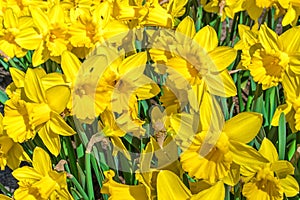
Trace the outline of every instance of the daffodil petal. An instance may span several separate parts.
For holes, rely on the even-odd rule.
[[[299,52],[300,48],[300,27],[292,27],[279,36],[278,43],[279,41],[280,49],[286,53],[290,54],[292,53]],[[286,42],[289,41],[291,42]]]
[[[59,114],[52,112],[51,114],[51,118],[49,124],[50,130],[53,134],[66,136],[70,136],[75,134],[75,132],[63,119]]]
[[[210,58],[211,58],[215,65],[215,67],[209,69],[214,72],[219,72],[225,70],[235,59],[237,54],[236,50],[230,47],[222,46],[223,47],[218,47],[213,50],[210,52],[209,53]],[[226,59],[223,58],[227,57],[226,58]]]
[[[190,191],[189,190],[179,178],[178,176],[171,172],[167,170],[163,170],[159,172],[157,179],[157,190],[158,200],[175,200],[173,199],[184,200],[189,199],[192,195]]]
[[[269,139],[265,138],[264,138],[261,144],[259,151],[260,154],[262,155],[271,162],[274,162],[278,160],[279,159],[277,151],[275,147],[271,141]]]
[[[290,68],[296,75],[296,76],[298,75],[299,77],[300,71],[300,53],[295,53],[297,54],[293,54],[289,55],[290,62],[289,65],[290,63]],[[300,49],[298,50],[299,52],[300,50]],[[300,45],[299,43],[298,45]]]
[[[285,104],[281,105],[277,107],[273,116],[271,124],[273,125],[271,126],[278,126],[279,122],[279,119],[282,112],[286,115],[288,115],[292,109],[292,105],[290,104]]]
[[[70,99],[71,93],[70,89],[68,86],[64,85],[57,85],[46,90],[45,94],[47,101],[48,104],[51,109],[59,114],[63,112],[66,107],[66,106]]]
[[[199,30],[196,34],[193,39],[199,46],[203,48],[208,52],[209,52],[215,49],[218,45],[218,38],[215,30],[210,26],[205,26],[205,27]]]
[[[231,140],[233,141],[230,141],[230,151],[232,152],[233,160],[236,163],[240,165],[245,165],[250,168],[255,169],[259,169],[260,167],[261,166],[268,162],[270,162],[266,159],[257,151],[252,147],[248,145],[235,141]]]
[[[37,33],[33,28],[25,28],[27,29],[20,31],[22,32],[18,34],[15,40],[17,44],[21,46],[21,47],[29,50],[33,50],[37,49],[39,45],[42,41],[42,36],[38,34]]]
[[[249,142],[256,136],[260,129],[263,121],[262,116],[260,113],[248,112],[242,112],[244,113],[240,113],[226,122],[223,131],[226,132],[226,133],[230,140],[233,140],[238,141],[243,143],[247,143]]]
[[[41,103],[45,102],[45,93],[43,88],[42,87],[41,81],[36,72],[36,71],[30,68],[29,67],[25,75],[24,84],[25,93],[28,98],[32,101],[36,103]]]
[[[40,129],[38,133],[40,137],[49,151],[55,156],[58,156],[60,152],[61,145],[60,140],[60,138],[58,134],[54,134],[50,129],[49,127],[50,123],[48,122]]]
[[[63,75],[60,73],[53,72],[53,73],[46,74],[46,75],[41,78],[42,83],[44,90],[48,90],[50,88],[54,86],[61,85],[66,85]]]
[[[5,195],[1,194],[0,195],[0,199],[5,200],[13,200],[13,199]]]
[[[298,183],[295,178],[290,175],[289,174],[286,178],[280,179],[279,179],[281,187],[284,189],[284,192],[287,197],[291,197],[296,196],[299,192],[299,187]]]
[[[39,181],[42,177],[42,175],[38,174],[36,170],[28,166],[24,166],[24,167],[19,168],[13,171],[12,174],[17,180],[22,181],[27,181],[32,182]]]
[[[286,26],[290,24],[292,24],[292,23],[296,17],[297,15],[295,14],[297,14],[295,10],[291,5],[287,10],[287,11],[284,16],[282,20],[282,26]]]
[[[274,31],[267,27],[267,25],[263,24],[265,25],[261,25],[259,32],[259,39],[262,45],[265,49],[273,49],[277,51],[279,51],[279,48],[277,44],[278,38],[277,34]]]
[[[189,41],[193,38],[196,33],[196,29],[195,28],[193,19],[191,17],[187,16],[182,20],[176,29],[175,35],[176,33],[176,38],[179,38],[179,40],[183,39],[184,40],[180,42]]]
[[[4,14],[4,24],[5,28],[17,28],[18,26],[18,21],[16,16],[13,11],[13,9],[9,8],[7,8]]]
[[[40,33],[45,34],[49,31],[50,27],[51,27],[47,16],[41,9],[42,8],[36,7],[32,7],[30,6],[29,8],[35,25],[36,25],[40,32]]]
[[[131,158],[130,154],[124,145],[120,137],[111,136],[110,138],[112,142],[113,146],[113,151],[112,155],[115,156],[117,156],[118,151],[119,152],[123,154],[128,160],[131,160]]]
[[[15,84],[17,88],[19,88],[24,87],[24,83],[25,73],[22,71],[16,68],[10,67],[12,68],[9,68],[10,73],[12,77],[13,81]]]
[[[112,170],[104,172],[104,174],[107,180],[106,181],[101,189],[102,194],[103,193],[109,193],[110,197],[111,200],[123,199],[130,200],[137,200],[135,199],[144,200],[148,200],[149,198],[147,195],[145,186],[141,184],[137,185],[127,185],[119,183],[118,183],[112,179],[115,175],[115,173]]]
[[[52,165],[51,162],[50,157],[42,148],[38,147],[37,146],[34,150],[33,156],[33,160],[32,164],[34,169],[37,170],[38,173],[44,176],[47,176],[49,171],[53,170],[52,169]]]
[[[212,94],[219,96],[226,97],[234,96],[237,94],[236,87],[234,83],[232,78],[227,71],[228,70],[225,70],[220,73],[216,74],[208,74],[203,77],[204,80],[208,87],[208,89],[211,93]]]
[[[30,161],[30,159],[28,155],[27,155],[23,149],[23,148],[19,143],[15,143],[12,148],[11,148],[7,154],[8,157],[7,164],[8,167],[13,170],[20,166],[21,161]]]
[[[147,53],[145,52],[140,52],[140,53],[130,56],[123,60],[122,64],[120,65],[118,70],[121,75],[125,75],[123,74],[128,73],[130,72],[133,73],[137,71],[138,72],[137,75],[142,75],[143,71],[144,71],[145,65],[147,61]],[[135,78],[137,77],[133,76],[131,77],[135,77]],[[140,70],[137,70],[138,69]]]
[[[225,190],[224,185],[222,181],[218,181],[216,184],[207,189],[202,191],[197,194],[192,196],[190,199],[193,200],[200,200],[198,199],[205,200],[220,199],[224,199],[225,197]]]
[[[66,76],[67,80],[67,82],[73,82],[74,85],[76,80],[77,74],[81,65],[81,63],[79,59],[72,53],[69,51],[65,51],[62,53],[62,57],[61,66],[63,71]]]
[[[292,174],[294,173],[294,169],[293,165],[289,162],[285,160],[280,160],[276,161],[272,163],[271,162],[271,167],[272,171],[274,171],[279,178],[285,178],[287,175]]]
[[[34,52],[32,58],[32,63],[34,67],[36,67],[47,61],[50,57],[50,53],[48,49],[45,46],[44,42],[41,42],[38,47]]]
[[[49,20],[51,24],[56,24],[54,23],[63,24],[64,22],[64,15],[65,17],[63,7],[58,4],[56,4],[50,9],[49,16]]]

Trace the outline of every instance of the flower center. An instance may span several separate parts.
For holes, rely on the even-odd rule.
[[[275,77],[280,78],[281,76],[281,72],[283,71],[283,67],[280,64],[280,58],[275,55],[265,54],[263,57],[262,62],[263,60],[263,65],[264,65],[266,70],[266,74]]]
[[[49,106],[47,104],[43,103],[41,104],[26,104],[28,112],[29,122],[30,126],[32,130],[33,131],[37,129],[39,125],[41,125],[45,123],[50,120],[50,116],[51,110]]]
[[[282,189],[279,182],[278,178],[274,177],[274,172],[269,169],[271,168],[267,167],[264,167],[257,173],[256,178],[256,185],[258,189],[263,191],[267,193],[271,196],[273,197],[277,197],[277,198],[282,196]]]
[[[15,43],[15,35],[17,34],[18,30],[19,29],[13,28],[9,28],[9,29],[4,31],[4,40],[8,41],[10,43]]]

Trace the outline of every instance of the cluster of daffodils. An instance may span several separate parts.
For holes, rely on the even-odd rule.
[[[29,200],[60,199],[136,199],[140,200],[233,199],[265,200],[274,199],[299,198],[300,167],[300,133],[300,29],[296,26],[300,15],[300,4],[295,1],[271,0],[202,1],[184,0],[107,0],[49,1],[37,0],[0,0],[0,64],[10,72],[12,81],[0,95],[0,100],[4,105],[4,115],[0,114],[0,169],[12,168],[12,175],[18,180],[18,188],[11,193],[0,182],[1,199]],[[283,33],[275,32],[275,20],[285,27]],[[220,30],[230,31],[225,37]]]

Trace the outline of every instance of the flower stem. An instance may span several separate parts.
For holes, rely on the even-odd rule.
[[[82,187],[74,176],[72,174],[72,177],[70,179],[75,186],[76,187],[83,198],[85,200],[89,200],[89,198]]]
[[[94,200],[94,194],[93,185],[91,169],[91,163],[90,161],[91,157],[91,153],[87,152],[89,153],[86,153],[85,157],[86,177],[87,183],[87,187],[88,195],[90,200]]]

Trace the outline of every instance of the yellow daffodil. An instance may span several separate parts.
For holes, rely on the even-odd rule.
[[[63,112],[70,97],[70,88],[66,85],[56,85],[47,89],[47,84],[45,84],[46,90],[43,86],[41,79],[38,74],[41,70],[33,70],[29,68],[25,74],[24,83],[24,94],[25,92],[27,102],[21,99],[15,98],[8,100],[5,107],[4,128],[7,132],[8,136],[12,138],[16,142],[22,142],[34,137],[37,130],[44,143],[51,153],[58,155],[60,151],[60,140],[59,135],[71,136],[76,132],[66,123],[60,115]]]
[[[251,63],[251,57],[252,55],[250,49],[251,48],[259,43],[258,36],[258,23],[256,23],[251,29],[249,28],[251,27],[240,24],[238,26],[238,31],[240,40],[235,44],[234,48],[242,51],[241,62],[242,68],[247,69],[248,69],[248,67]]]
[[[285,113],[286,120],[289,124],[290,127],[293,132],[300,130],[300,96],[299,89],[300,83],[299,76],[296,75],[292,73],[286,73],[286,74],[283,79],[283,87],[285,92],[286,102],[285,104],[281,105],[278,106],[274,114],[272,121],[272,125],[274,126],[278,126],[281,113]]]
[[[33,156],[32,167],[27,166],[19,168],[13,171],[13,175],[18,181],[19,187],[14,193],[14,199],[18,200],[25,199],[73,199],[68,190],[66,182],[66,172],[58,172],[52,169],[52,164],[49,156],[41,147],[37,147],[34,149]]]
[[[122,142],[121,137],[122,137],[127,133],[123,131],[123,130],[119,128],[116,122],[116,120],[112,112],[107,109],[100,114],[100,119],[102,120],[98,122],[98,129],[105,135],[103,136],[109,137],[112,142],[113,146],[113,156],[116,156],[118,152],[124,153],[123,154],[129,161],[130,159],[130,155],[126,148]]]
[[[144,136],[145,132],[145,129],[141,126],[146,122],[141,119],[140,118],[138,112],[139,114],[138,103],[138,99],[136,96],[132,95],[127,104],[129,105],[122,105],[123,108],[127,108],[126,109],[122,111],[121,115],[116,119],[116,121],[118,125],[123,131],[127,132],[131,132],[135,137],[139,137]],[[152,92],[148,94],[152,96]],[[112,105],[114,105],[118,102],[116,102]]]
[[[24,57],[28,50],[32,50],[38,47],[36,43],[40,41],[41,38],[32,26],[33,24],[32,18],[28,17],[18,17],[11,8],[7,8],[4,14],[3,21],[0,25],[0,48],[9,58],[18,57]]]
[[[181,0],[183,1],[177,0],[173,0],[167,1],[162,5],[160,4],[158,0],[151,0],[146,2],[145,6],[148,10],[148,13],[144,19],[141,24],[145,26],[158,26],[163,27],[170,28],[176,25],[176,21],[175,19],[183,15],[185,11],[185,7],[184,7],[187,2],[187,0]]]
[[[63,58],[62,67],[68,79],[74,84],[73,93],[73,111],[74,115],[85,122],[90,123],[107,108],[122,115],[118,119],[118,124],[130,132],[128,128],[130,128],[129,121],[134,120],[141,126],[144,122],[138,119],[137,108],[137,101],[151,98],[160,92],[159,87],[149,78],[143,74],[147,60],[147,54],[144,52],[132,55],[124,59],[117,54],[112,50],[105,47],[98,47],[99,53],[88,58],[80,68],[78,59],[70,54],[66,54]]]
[[[213,13],[218,13],[221,17],[221,21],[224,21],[226,17],[233,19],[235,13],[239,12],[243,10],[242,5],[244,1],[245,0],[231,0],[227,1],[219,0],[214,0],[212,1],[211,1],[207,4],[204,7],[205,11]]]
[[[23,149],[21,145],[18,143],[16,143],[3,132],[3,126],[2,121],[3,117],[1,113],[0,114],[0,170],[4,170],[6,165],[11,169],[15,169],[20,165],[21,161],[30,161],[30,159]]]
[[[111,170],[109,171],[104,172],[106,179],[101,189],[101,193],[108,194],[110,195],[109,200],[137,200],[135,199],[144,200],[149,200],[149,199],[146,192],[146,188],[145,186],[141,184],[135,185],[127,185],[119,183],[113,180],[113,178],[115,175],[114,171]]]
[[[299,73],[299,57],[297,53],[299,50],[299,40],[296,39],[300,33],[299,28],[292,28],[287,31],[279,36],[265,25],[262,25],[258,33],[258,41],[257,40],[254,32],[247,31],[244,33],[249,35],[245,37],[244,43],[248,39],[250,45],[249,52],[251,48],[251,60],[248,66],[247,66],[254,80],[261,84],[264,90],[271,87],[276,86],[282,81],[285,71],[291,69],[295,73]],[[292,42],[287,43],[286,40],[291,40]],[[251,45],[252,42],[259,42],[252,45]]]
[[[68,32],[70,35],[69,41],[73,45],[71,46],[90,49],[95,46],[96,43],[101,43],[114,40],[116,39],[118,43],[121,43],[121,39],[117,39],[123,37],[128,33],[128,26],[125,24],[112,18],[111,17],[111,3],[106,1],[99,4],[92,13],[84,13],[78,17],[77,21],[72,23],[70,27]]]
[[[265,137],[258,152],[267,159],[266,163],[255,166],[242,167],[241,172],[245,177],[246,182],[244,186],[242,191],[244,196],[249,200],[256,199],[260,199],[264,200],[271,199],[283,199],[283,193],[288,197],[293,197],[299,193],[299,186],[296,180],[292,176],[294,169],[291,163],[287,161],[283,160],[278,160],[278,155],[276,149],[272,143],[272,142]]]
[[[196,134],[189,147],[181,154],[180,159],[183,169],[188,172],[190,176],[199,179],[203,179],[209,181],[211,184],[221,180],[230,185],[235,185],[239,177],[237,173],[238,171],[238,167],[236,163],[240,164],[241,159],[244,165],[255,165],[257,161],[259,163],[265,161],[256,151],[245,144],[252,140],[260,129],[262,122],[262,116],[257,113],[246,112],[239,114],[224,123],[224,126],[221,120],[218,125],[215,124],[217,115],[212,119],[208,119],[209,126],[202,126],[204,130]],[[253,155],[257,155],[256,160],[255,161]],[[252,129],[247,128],[251,125]]]
[[[69,22],[71,22],[72,23],[77,21],[79,16],[84,15],[89,15],[89,13],[95,5],[97,3],[99,3],[95,1],[83,0],[74,1],[70,0],[65,0],[67,1],[60,2],[60,3],[63,7],[66,12],[67,10],[67,13],[66,18],[70,18],[65,20]]]
[[[282,11],[281,11],[282,9],[278,3],[278,1],[276,0],[248,0],[243,2],[243,6],[242,7],[246,10],[249,15],[253,20],[257,21],[262,14],[264,9],[270,9],[273,7],[275,7],[277,16],[280,16]]]
[[[181,177],[182,177],[183,172],[178,159],[178,148],[174,140],[171,136],[167,136],[162,134],[161,135],[155,134],[155,138],[150,136],[150,140],[146,147],[142,152],[140,159],[139,169],[136,172],[136,179],[146,187],[147,194],[149,198],[154,199],[157,197],[157,174],[162,170],[169,170]],[[153,159],[155,156],[155,162]]]
[[[279,4],[285,9],[287,9],[287,11],[284,16],[282,21],[282,25],[285,26],[289,24],[294,25],[297,23],[298,16],[300,15],[300,5],[298,1],[292,0],[287,0],[289,1],[283,0],[278,0]]]
[[[196,33],[193,20],[189,17],[186,17],[178,26],[174,34],[169,31],[162,31],[158,33],[162,35],[151,45],[153,45],[150,51],[151,58],[157,63],[164,65],[160,70],[165,71],[169,74],[169,78],[174,81],[176,88],[187,88],[186,84],[182,84],[182,81],[176,81],[179,76],[193,86],[199,84],[202,80],[206,83],[208,90],[212,94],[222,96],[234,96],[236,93],[236,87],[226,68],[233,62],[236,56],[236,51],[229,47],[218,47],[218,41],[216,33],[212,27],[206,26]],[[228,59],[224,60],[222,55],[226,55]],[[156,33],[152,34],[153,39],[156,37]]]
[[[223,182],[220,181],[208,188],[203,190],[196,194],[192,194],[191,192],[178,177],[173,173],[167,170],[163,170],[158,173],[157,180],[157,192],[158,200],[171,200],[175,199],[182,200],[196,200],[201,199],[205,200],[216,199],[224,199],[225,197],[225,191]]]
[[[31,109],[35,106],[34,105],[26,103],[25,101],[17,98],[12,98],[7,101],[5,105],[4,111],[5,115],[3,122],[4,128],[6,131],[9,137],[13,139],[16,142],[23,142],[35,137],[36,132],[34,124],[30,123],[29,120],[29,111],[27,108],[29,104]]]
[[[143,5],[134,5],[134,2],[128,1],[121,1],[119,0],[114,2],[113,11],[112,16],[119,20],[121,20],[125,21],[125,20],[130,23],[130,21],[136,21],[137,19],[138,23],[137,24],[141,22],[145,17],[148,13],[148,9],[147,8],[142,6]]]
[[[35,67],[45,62],[49,59],[51,59],[57,62],[60,62],[60,57],[64,50],[67,50],[67,46],[68,42],[67,37],[67,27],[65,23],[64,17],[64,13],[63,9],[60,4],[52,6],[47,15],[40,7],[34,6],[30,6],[30,10],[34,23],[42,38],[37,42],[33,45],[38,45],[33,54],[32,59],[32,63]]]

